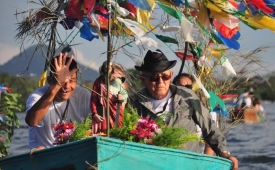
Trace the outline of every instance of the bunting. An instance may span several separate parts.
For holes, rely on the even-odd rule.
[[[146,33],[143,28],[139,23],[129,19],[123,19],[119,17],[115,18],[120,22],[124,23],[126,27],[132,31],[136,36],[137,37],[136,42],[137,45],[141,47],[143,46],[143,47],[147,48],[151,46],[153,46],[157,48],[161,46],[156,42],[156,41],[151,38],[145,37]]]
[[[136,21],[140,23],[146,27],[147,27],[148,30],[153,30],[154,28],[149,22],[152,11],[150,11],[139,8],[137,10],[137,19]],[[151,9],[152,10],[154,9],[156,5],[155,0],[148,0],[148,3]]]
[[[44,70],[40,77],[38,84],[39,87],[45,86],[47,77],[47,66],[45,70],[44,68]]]
[[[191,36],[192,27],[192,23],[187,20],[180,11],[178,11],[175,9],[163,4],[159,2],[158,3],[159,7],[163,9],[166,13],[179,20],[181,28],[181,32],[183,37],[185,41],[190,42],[196,42],[192,39],[194,38]]]
[[[160,40],[165,43],[169,43],[178,44],[179,42],[175,39],[167,36],[159,35],[155,34],[156,37]]]

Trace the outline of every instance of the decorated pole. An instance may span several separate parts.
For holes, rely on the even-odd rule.
[[[108,37],[107,54],[107,68],[108,68],[106,80],[107,91],[106,100],[107,100],[106,104],[107,112],[106,110],[107,126],[107,130],[106,134],[108,138],[109,137],[110,125],[110,108],[109,110],[110,104],[109,100],[110,90],[109,92],[110,78],[109,80],[111,72],[110,68],[110,64],[112,57],[112,52],[111,35],[111,5],[107,0],[108,18]]]
[[[186,41],[185,43],[184,56],[182,60],[181,66],[179,71],[178,75],[179,77],[182,72],[185,62],[187,54],[188,47],[189,43]]]
[[[58,21],[58,17],[57,15],[55,19],[54,17],[54,20],[51,26],[51,33],[47,50],[46,58],[43,72],[40,78],[39,83],[39,87],[41,87],[45,85],[46,81],[47,67],[48,69],[49,63],[49,62],[55,53],[55,49],[56,41],[55,43],[56,35],[56,29]],[[61,1],[62,0],[58,1],[58,6],[55,11],[56,16],[61,7],[63,3],[63,0]],[[55,0],[52,0],[48,5],[48,6],[52,6],[55,2]],[[42,12],[43,13],[44,13],[43,9]]]

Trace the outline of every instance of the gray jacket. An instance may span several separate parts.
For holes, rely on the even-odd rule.
[[[203,136],[205,140],[215,152],[220,156],[223,151],[227,151],[226,144],[226,139],[220,131],[212,120],[208,110],[204,107],[195,93],[191,90],[184,87],[170,85],[170,90],[174,96],[173,105],[173,115],[169,123],[169,126],[181,127],[186,129],[190,133],[196,133],[197,127],[196,129],[196,124],[201,127]],[[136,94],[130,98],[130,103],[133,107],[138,109],[138,113],[144,117],[149,116],[155,119],[156,114],[150,101],[150,97],[148,91],[144,89]],[[199,142],[188,142],[183,149],[192,151],[196,152],[200,152]]]

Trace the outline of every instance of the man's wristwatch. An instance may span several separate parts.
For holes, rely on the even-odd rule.
[[[228,151],[223,151],[221,156],[225,158],[231,157],[230,156],[230,152]]]

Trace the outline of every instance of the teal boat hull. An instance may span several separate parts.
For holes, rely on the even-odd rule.
[[[0,160],[0,170],[57,170],[66,169],[85,170],[90,167],[94,166],[99,170],[108,170],[112,169],[117,170],[124,169],[139,170],[170,170],[181,169],[204,170],[229,170],[231,167],[231,161],[218,157],[182,150],[166,148],[130,142],[126,142],[116,139],[105,137],[92,137],[73,142],[36,151],[31,154],[29,153],[8,157]]]

